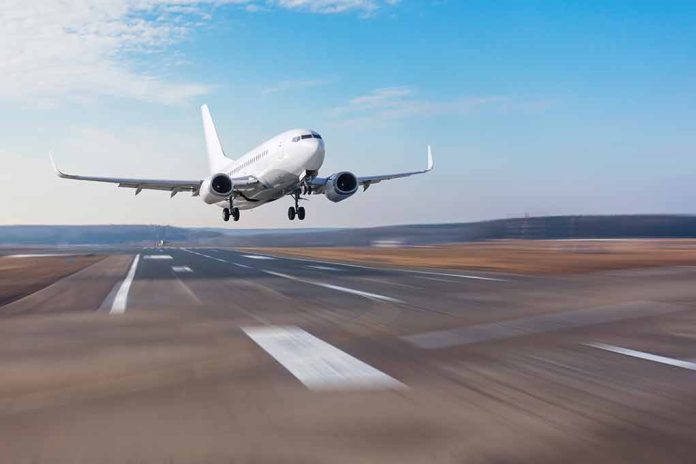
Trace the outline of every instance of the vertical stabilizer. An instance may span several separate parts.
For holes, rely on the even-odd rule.
[[[201,107],[201,112],[205,137],[206,146],[209,163],[209,166],[211,173],[215,173],[219,172],[227,166],[232,160],[226,157],[223,150],[214,124],[208,107],[206,104]]]

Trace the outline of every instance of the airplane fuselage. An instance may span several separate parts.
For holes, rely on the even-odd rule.
[[[325,149],[324,142],[316,132],[305,129],[294,129],[280,134],[259,145],[228,165],[222,172],[231,177],[252,176],[259,180],[259,186],[235,198],[235,205],[241,209],[250,209],[280,198],[297,189],[307,171],[317,172],[322,165],[325,157]],[[226,201],[222,201],[216,204],[223,208],[230,204]]]

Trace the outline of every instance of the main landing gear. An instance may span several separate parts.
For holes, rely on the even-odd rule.
[[[228,208],[223,208],[223,219],[225,222],[229,221],[230,217],[232,217],[235,222],[239,220],[240,216],[240,213],[239,208],[233,206],[233,202],[232,198],[229,199],[230,207]]]
[[[299,202],[300,191],[299,190],[292,195],[295,201],[295,207],[289,207],[288,212],[288,217],[290,221],[294,220],[296,216],[300,221],[305,219],[306,212],[304,207],[298,206]]]

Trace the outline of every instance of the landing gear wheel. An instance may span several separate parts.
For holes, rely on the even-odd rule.
[[[230,217],[230,211],[228,208],[224,208],[223,211],[223,219],[225,222],[229,221]]]
[[[240,212],[239,208],[235,207],[232,210],[232,216],[235,222],[240,220]]]
[[[305,219],[305,208],[303,207],[299,207],[297,210],[297,215],[298,219],[302,221],[303,220]]]
[[[296,213],[295,208],[293,207],[289,207],[288,212],[288,217],[291,221],[295,219]]]

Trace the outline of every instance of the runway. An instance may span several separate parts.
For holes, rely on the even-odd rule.
[[[434,269],[390,268],[281,257],[245,250],[206,248],[146,248],[102,255],[75,271],[0,307],[0,457],[12,463],[223,463],[520,462],[693,462],[696,411],[696,267],[684,266],[548,276]],[[37,255],[37,268],[46,260],[74,258]]]

